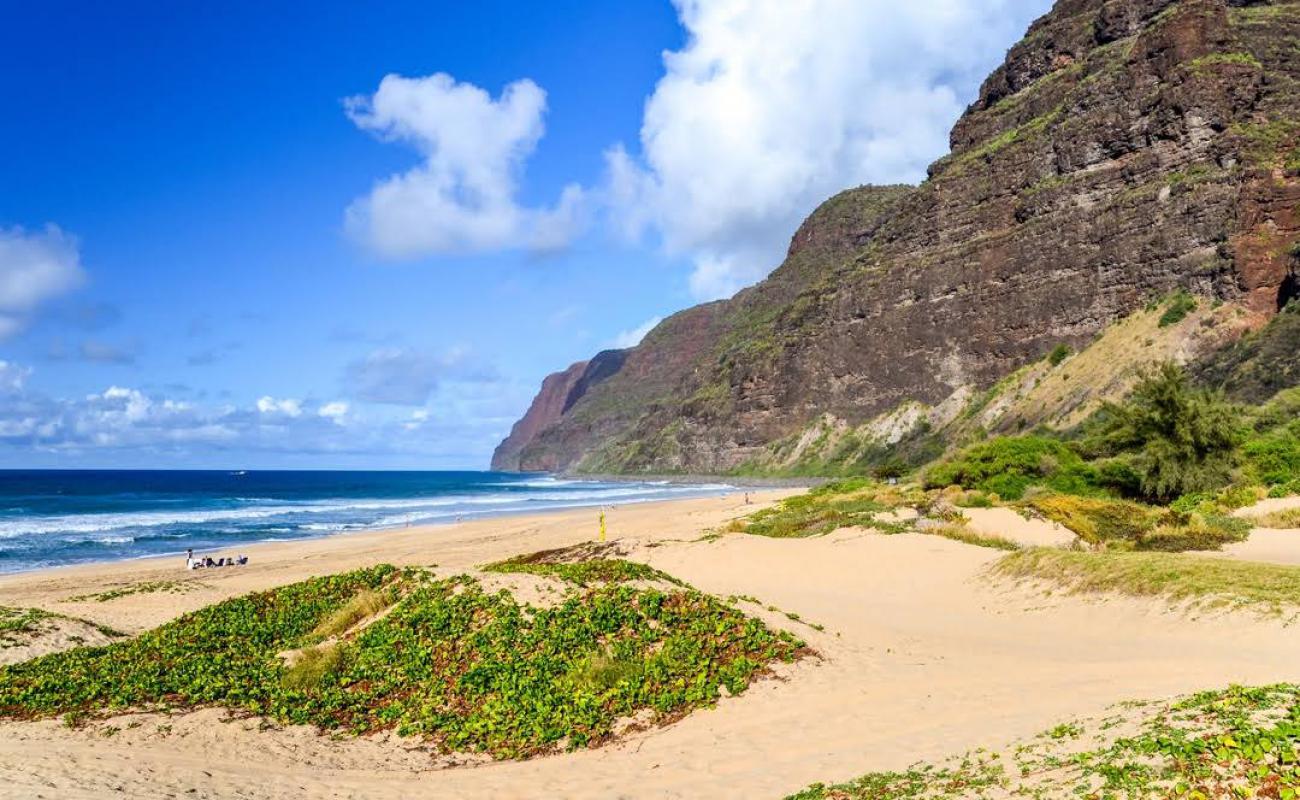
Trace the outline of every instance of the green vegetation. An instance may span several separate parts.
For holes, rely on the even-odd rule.
[[[910,526],[894,522],[877,520],[876,515],[890,510],[908,501],[925,502],[924,494],[879,485],[868,479],[857,479],[821,485],[805,494],[788,498],[771,508],[762,510],[748,517],[743,523],[744,533],[779,538],[807,537],[824,535],[845,527],[873,527],[886,532],[898,532]]]
[[[1260,688],[1233,687],[1226,690],[1201,693],[1169,704],[1126,704],[1122,711],[1099,720],[1061,724],[1032,740],[1003,752],[975,751],[939,764],[918,764],[902,772],[873,773],[840,785],[817,784],[787,800],[943,800],[993,797],[1166,799],[1207,800],[1226,797],[1295,799],[1300,791],[1300,686],[1286,684]],[[1123,736],[1118,731],[1128,721],[1135,730]]]
[[[1184,290],[1180,290],[1166,303],[1165,310],[1157,322],[1160,328],[1166,327],[1176,324],[1184,319],[1197,308],[1197,300],[1191,294]]]
[[[1171,502],[1184,494],[1214,490],[1228,484],[1237,461],[1243,433],[1238,423],[1239,413],[1217,393],[1191,388],[1184,370],[1168,362],[1143,376],[1128,400],[1121,404],[1106,403],[1084,447],[1094,455],[1125,455],[1138,477],[1138,486],[1143,499],[1164,503]]]
[[[1067,344],[1058,344],[1050,353],[1048,357],[1049,364],[1053,367],[1059,366],[1063,362],[1072,354],[1073,350]]]
[[[1112,549],[1177,551],[1192,550],[1215,550],[1228,543],[1243,541],[1249,535],[1250,525],[1246,521],[1219,513],[1182,512],[1172,508],[1159,508],[1123,500],[1056,495],[1033,497],[1026,505],[1051,520],[1069,529],[1090,545]]]
[[[1004,500],[1019,500],[1030,486],[1046,486],[1056,491],[1083,494],[1095,494],[1099,492],[1095,470],[1086,465],[1081,457],[1062,441],[1042,436],[1027,435],[1016,437],[999,437],[975,444],[934,465],[924,475],[924,485],[930,489],[953,485],[995,493]]]
[[[1188,602],[1199,606],[1243,608],[1271,614],[1300,611],[1300,567],[1170,553],[1090,552],[1035,548],[1008,555],[994,567],[994,574],[1016,579],[1032,579],[1046,581],[1074,593],[1116,593]]]
[[[210,605],[126,642],[58,653],[0,669],[0,718],[84,716],[132,708],[165,708],[219,705],[287,721],[362,734],[386,729],[426,738],[442,751],[480,751],[500,757],[524,757],[561,747],[588,747],[611,737],[615,721],[648,708],[660,723],[717,700],[720,686],[738,694],[774,660],[794,660],[803,653],[803,644],[786,633],[777,634],[716,599],[688,589],[667,592],[614,584],[569,592],[557,607],[541,609],[518,604],[506,591],[488,595],[475,580],[466,576],[437,580],[422,571],[383,566],[315,579]],[[347,618],[377,607],[372,594],[398,600],[387,613],[336,641],[318,644],[324,622],[348,607]]]
[[[684,585],[676,578],[645,564],[607,557],[618,552],[616,545],[587,543],[571,547],[540,551],[489,564],[482,567],[484,572],[530,574],[556,578],[583,587],[598,583],[623,583],[635,581],[662,582],[678,585]]]
[[[1233,52],[1229,53],[1215,53],[1200,57],[1190,62],[1189,67],[1194,71],[1198,73],[1204,72],[1215,66],[1222,65],[1245,66],[1261,69],[1262,65],[1258,58],[1251,53],[1241,52]]]
[[[21,645],[42,634],[49,631],[58,620],[64,620],[92,627],[103,635],[113,638],[125,636],[123,633],[105,625],[36,608],[20,608],[0,606],[0,649]]]
[[[1293,356],[1300,350],[1300,303],[1291,302],[1263,328],[1194,365],[1192,370],[1198,382],[1203,385],[1222,387],[1229,397],[1240,402],[1263,404],[1282,391],[1300,385],[1300,361]]]
[[[185,593],[207,585],[196,581],[148,581],[134,584],[130,584],[112,588],[101,592],[78,595],[67,598],[67,602],[78,602],[91,601],[103,603],[123,597],[137,594],[158,593]]]
[[[925,528],[919,531],[929,535],[934,535],[971,545],[1007,551],[1016,551],[1021,549],[1020,545],[1003,537],[984,534],[971,530],[964,525],[953,523],[943,523],[939,525]]]
[[[41,632],[47,627],[46,623],[55,617],[53,613],[35,608],[17,608],[0,606],[0,648],[15,646],[28,638]]]
[[[327,638],[342,634],[363,620],[376,614],[388,607],[397,599],[395,591],[380,592],[367,588],[361,590],[338,609],[322,619],[311,632],[314,637]]]
[[[1258,527],[1276,529],[1300,529],[1300,508],[1291,508],[1249,518],[1249,523]]]

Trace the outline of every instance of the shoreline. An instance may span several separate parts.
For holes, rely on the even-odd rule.
[[[540,509],[392,528],[366,529],[279,541],[259,542],[228,548],[250,557],[247,565],[189,570],[184,567],[184,553],[51,566],[0,575],[0,606],[33,607],[84,618],[133,633],[166,620],[167,616],[153,611],[119,620],[111,612],[123,603],[68,602],[68,598],[133,584],[154,583],[195,584],[204,589],[177,594],[143,594],[144,599],[165,597],[190,610],[236,595],[290,583],[312,575],[339,572],[389,561],[397,566],[430,564],[427,555],[450,550],[463,555],[450,562],[467,570],[484,561],[476,554],[489,553],[492,560],[596,538],[598,509],[606,508],[611,540],[619,538],[619,527],[627,520],[639,530],[673,509],[716,519],[716,526],[795,492],[791,489],[750,492],[753,503],[745,506],[742,489],[696,497],[657,499],[588,506]],[[213,558],[231,554],[225,549],[209,551]]]
[[[197,555],[217,558],[245,552],[258,546],[315,541],[339,537],[416,528],[439,528],[468,522],[584,510],[594,508],[639,505],[689,499],[717,497],[759,487],[736,483],[724,484],[720,480],[694,476],[677,476],[682,479],[674,482],[652,477],[640,478],[625,476],[620,480],[594,476],[568,476],[550,473],[536,473],[559,480],[598,483],[668,483],[674,486],[696,487],[701,491],[690,497],[657,497],[591,502],[556,503],[545,507],[533,509],[489,510],[476,511],[413,523],[357,527],[284,538],[270,538],[218,547],[194,548]],[[45,565],[0,572],[0,585],[6,578],[53,570],[127,563],[160,559],[183,558],[187,548],[182,547],[173,551]],[[774,484],[766,488],[801,488],[801,484]]]

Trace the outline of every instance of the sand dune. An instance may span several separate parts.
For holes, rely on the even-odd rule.
[[[1030,589],[990,584],[982,575],[1000,553],[918,533],[892,536],[848,530],[815,540],[775,540],[737,534],[698,542],[699,533],[751,508],[732,497],[619,508],[611,514],[611,534],[629,543],[633,559],[643,560],[717,595],[751,595],[780,612],[745,603],[744,609],[799,634],[823,655],[792,667],[707,711],[601,749],[517,762],[480,763],[448,769],[413,741],[389,738],[333,741],[304,728],[261,730],[257,720],[222,721],[223,711],[208,710],[169,717],[139,714],[68,731],[57,721],[0,724],[0,796],[101,797],[113,791],[139,797],[368,797],[779,798],[816,780],[845,779],[871,769],[897,768],[982,745],[996,746],[1124,699],[1159,697],[1229,684],[1300,680],[1300,631],[1242,614],[1191,618],[1145,601],[1045,596]],[[586,540],[595,532],[591,512],[566,513],[487,521],[435,530],[408,530],[271,546],[253,551],[253,564],[243,572],[205,576],[206,586],[176,595],[131,595],[107,602],[75,605],[81,615],[135,630],[228,595],[380,560],[461,569],[499,557]],[[65,596],[114,581],[156,579],[172,566],[139,562],[7,578],[0,582],[0,602],[70,610]],[[820,632],[782,612],[825,626]],[[105,737],[105,724],[121,729]]]

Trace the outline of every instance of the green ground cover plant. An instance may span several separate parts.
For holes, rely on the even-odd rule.
[[[870,479],[859,478],[824,484],[806,493],[788,498],[774,506],[751,515],[741,523],[740,529],[747,533],[778,538],[798,538],[824,535],[845,527],[872,527],[887,533],[896,533],[911,527],[894,521],[876,519],[878,515],[903,505],[929,504],[925,493],[916,489],[881,485]]]
[[[482,571],[498,573],[523,573],[556,578],[583,587],[600,583],[625,583],[634,581],[663,582],[682,585],[678,579],[648,565],[622,559],[599,556],[600,549],[580,545],[576,548],[565,548],[518,556],[483,566]]]
[[[105,625],[36,608],[21,608],[0,606],[0,649],[17,646],[49,630],[56,621],[65,620],[90,626],[106,636],[116,638],[126,636],[123,633]]]
[[[944,800],[1005,797],[1152,800],[1170,798],[1209,800],[1256,797],[1295,800],[1300,790],[1300,685],[1283,684],[1256,688],[1237,687],[1201,693],[1169,703],[1128,703],[1105,718],[1061,724],[1032,740],[1001,751],[974,751],[939,764],[918,764],[904,771],[872,773],[839,785],[816,784],[786,800]]]
[[[1116,593],[1147,597],[1161,597],[1174,602],[1188,602],[1198,606],[1244,608],[1266,614],[1285,614],[1300,610],[1300,567],[1161,552],[1092,552],[1034,548],[1007,555],[993,567],[992,574],[1013,579],[1041,580],[1075,593]]]
[[[154,593],[183,593],[206,586],[200,582],[196,581],[148,581],[114,587],[100,592],[78,595],[67,598],[68,602],[77,602],[92,601],[101,603],[132,595]]]
[[[778,633],[714,598],[686,588],[668,592],[617,584],[572,590],[553,608],[521,606],[506,592],[488,593],[470,576],[437,579],[424,572],[383,565],[231,599],[191,613],[129,641],[103,647],[79,648],[0,668],[0,718],[39,718],[63,714],[81,717],[123,710],[222,706],[280,720],[361,734],[391,729],[428,740],[441,751],[480,751],[499,757],[525,757],[562,747],[588,747],[610,738],[616,721],[648,708],[659,723],[715,702],[722,687],[739,694],[775,660],[793,661],[807,650],[789,633]],[[367,592],[398,598],[388,612],[336,641],[320,642],[322,622]]]

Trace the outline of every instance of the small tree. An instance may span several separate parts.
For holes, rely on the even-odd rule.
[[[1237,460],[1243,433],[1237,421],[1236,409],[1217,393],[1190,388],[1185,371],[1175,364],[1167,362],[1144,375],[1128,399],[1122,404],[1106,404],[1103,437],[1113,450],[1134,452],[1133,465],[1140,478],[1141,493],[1149,500],[1166,503],[1186,493],[1212,490],[1227,484]]]

